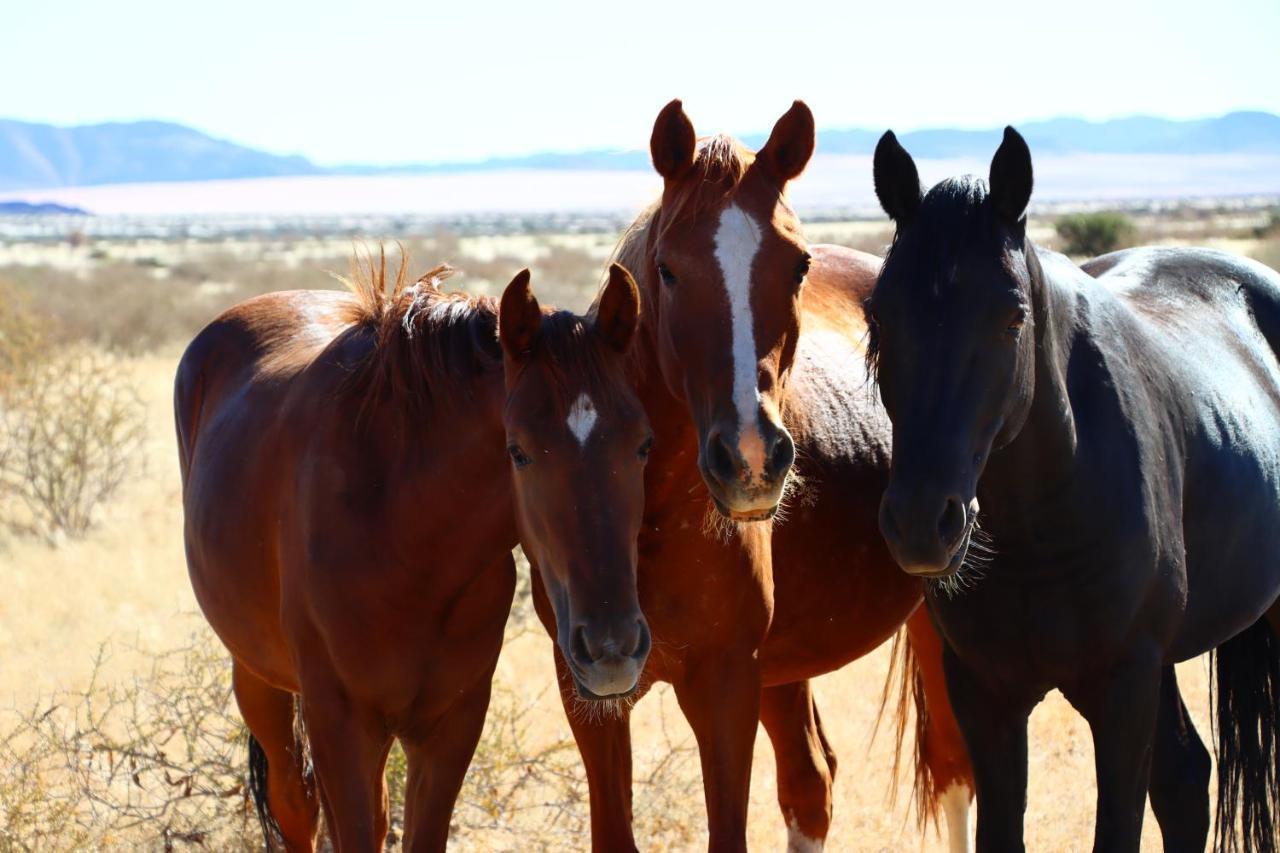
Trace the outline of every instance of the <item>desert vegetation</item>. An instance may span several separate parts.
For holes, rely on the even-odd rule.
[[[186,341],[219,311],[255,294],[277,289],[341,287],[331,273],[346,273],[354,244],[350,233],[296,231],[209,237],[65,235],[0,244],[0,575],[7,593],[0,598],[0,851],[67,849],[259,849],[261,835],[246,795],[244,733],[231,693],[227,657],[198,614],[183,565],[180,499],[170,400],[174,368]],[[585,777],[559,702],[548,641],[529,605],[527,564],[521,563],[521,590],[510,618],[486,728],[454,816],[452,842],[456,850],[581,849],[590,831]],[[945,838],[916,829],[910,797],[888,798],[894,757],[888,737],[871,738],[889,659],[885,649],[814,683],[824,722],[841,760],[831,850],[944,849]],[[519,267],[530,266],[545,300],[580,310],[589,303],[617,234],[616,222],[590,229],[541,230],[537,222],[500,229],[434,228],[400,236],[416,270],[447,260],[461,270],[453,285],[496,295]],[[706,843],[700,772],[695,745],[671,692],[660,686],[635,709],[634,725],[637,834],[643,849],[691,850]],[[1052,697],[1032,717],[1028,844],[1037,849],[1078,849],[1092,836],[1093,768],[1088,729],[1059,697]],[[1136,242],[1209,243],[1280,265],[1278,212],[1182,209],[1128,213]],[[750,836],[753,848],[776,849],[784,837],[770,746],[761,736],[755,755]],[[812,223],[810,238],[881,252],[893,234],[879,221]],[[1208,736],[1207,674],[1201,660],[1180,666],[1179,676],[1197,727]],[[393,751],[388,774],[395,846],[403,800],[404,758]],[[1072,252],[1051,216],[1030,223],[1035,240]],[[1155,821],[1148,814],[1145,838],[1158,845]]]

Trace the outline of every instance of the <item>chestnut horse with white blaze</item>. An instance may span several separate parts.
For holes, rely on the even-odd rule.
[[[509,286],[500,313],[533,304],[535,315],[521,314],[526,342],[513,356],[511,333],[497,339],[499,308],[493,299],[444,293],[436,286],[450,271],[440,267],[409,287],[402,271],[388,292],[385,258],[346,294],[320,291],[277,292],[249,300],[222,314],[193,340],[179,365],[175,393],[189,573],[200,607],[233,658],[233,684],[238,705],[250,730],[250,784],[269,847],[313,851],[321,804],[338,851],[381,851],[389,827],[384,766],[393,739],[400,739],[408,759],[404,849],[445,850],[453,807],[481,731],[516,578],[511,552],[518,539],[556,565],[583,547],[612,567],[632,563],[641,507],[627,477],[596,476],[592,484],[613,509],[617,535],[601,537],[589,517],[561,516],[530,527],[516,511],[503,434],[513,429],[572,441],[560,402],[586,393],[596,400],[599,424],[633,453],[648,436],[639,404],[624,379],[624,355],[637,321],[638,297],[631,277],[616,271],[591,317],[537,311],[525,270]],[[306,745],[294,725],[299,705],[315,772],[305,763]],[[520,374],[504,379],[503,360]]]
[[[946,810],[953,850],[967,849],[971,779],[968,760],[943,687],[940,642],[922,608],[922,583],[899,572],[878,531],[876,510],[889,473],[890,426],[864,372],[862,303],[873,287],[881,261],[873,256],[834,246],[808,246],[783,190],[803,170],[814,148],[813,116],[800,101],[779,121],[756,156],[725,136],[699,142],[678,100],[659,114],[651,139],[652,162],[664,179],[663,197],[636,221],[621,242],[615,257],[636,276],[644,304],[630,368],[655,438],[645,476],[644,512],[635,577],[609,577],[610,590],[635,584],[643,620],[633,615],[630,595],[600,596],[578,590],[586,575],[567,577],[567,588],[535,586],[535,605],[556,646],[566,708],[589,775],[594,850],[632,850],[629,706],[655,680],[670,682],[699,743],[712,849],[744,849],[752,754],[757,722],[762,722],[776,750],[779,802],[793,849],[819,849],[829,831],[835,762],[807,681],[872,651],[905,624],[916,663],[907,667],[919,713],[917,776],[923,810]],[[597,682],[584,677],[583,668],[608,641],[623,651],[641,648],[635,635],[605,636],[594,624],[644,625],[653,638],[643,674]],[[557,455],[513,436],[513,453],[537,466],[557,464]],[[620,699],[613,714],[582,714],[579,702]],[[615,569],[600,564],[589,579],[599,585]],[[580,512],[577,497],[558,511]],[[785,524],[773,519],[785,505]]]

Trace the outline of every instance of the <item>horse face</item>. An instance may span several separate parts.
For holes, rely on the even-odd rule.
[[[794,458],[794,443],[781,421],[782,395],[800,331],[800,293],[810,260],[798,221],[782,196],[786,183],[801,172],[813,149],[813,117],[799,101],[777,124],[767,144],[754,159],[725,136],[709,140],[698,151],[691,124],[676,100],[660,113],[653,132],[651,151],[655,167],[665,180],[652,269],[646,277],[664,380],[674,395],[686,403],[698,433],[700,470],[718,510],[727,517],[745,521],[769,518],[776,510]]]
[[[644,506],[644,468],[651,440],[647,419],[626,378],[623,362],[638,320],[639,293],[629,273],[615,264],[592,317],[580,318],[564,312],[544,316],[530,289],[527,270],[516,277],[503,294],[498,331],[504,351],[507,393],[504,416],[522,546],[539,572],[555,614],[558,644],[580,695],[588,700],[624,696],[635,690],[651,646],[649,630],[639,607],[636,580],[637,543]]]
[[[894,427],[890,482],[882,500],[879,526],[896,560],[910,574],[932,577],[950,576],[962,568],[978,514],[977,484],[991,451],[1011,441],[1027,418],[1033,388],[1035,340],[1024,214],[1032,186],[1030,154],[1020,136],[1010,128],[992,164],[989,189],[974,177],[944,181],[923,197],[914,163],[890,132],[883,137],[875,155],[875,185],[883,207],[897,224],[897,234],[867,309],[873,332],[869,357],[877,374],[881,397]]]

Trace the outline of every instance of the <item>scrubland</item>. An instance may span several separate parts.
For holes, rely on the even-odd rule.
[[[245,796],[243,730],[230,695],[227,659],[198,612],[186,576],[181,537],[181,502],[171,410],[171,379],[184,342],[218,311],[250,295],[275,289],[341,287],[331,274],[346,272],[354,243],[345,235],[271,233],[214,239],[69,238],[0,244],[0,421],[23,418],[38,375],[51,398],[44,419],[64,415],[69,377],[86,376],[124,412],[112,424],[121,429],[120,476],[85,512],[82,525],[49,518],[18,493],[23,470],[0,448],[0,733],[0,849],[253,849],[261,840]],[[530,611],[524,562],[522,580],[498,671],[487,727],[454,817],[453,848],[460,850],[586,849],[589,829],[585,778],[555,691],[550,642]],[[890,659],[885,648],[815,682],[816,698],[840,762],[829,850],[945,850],[945,834],[917,828],[906,772],[894,780],[890,725],[871,738]],[[529,265],[542,300],[580,310],[588,304],[617,234],[613,231],[468,235],[440,230],[415,236],[372,234],[402,240],[416,271],[447,260],[462,270],[452,284],[474,292],[497,293],[516,270]],[[671,692],[660,685],[634,709],[637,836],[642,849],[696,850],[706,843],[697,749]],[[1033,714],[1027,835],[1031,850],[1084,850],[1090,848],[1094,805],[1092,749],[1086,724],[1054,693]],[[1268,218],[1183,211],[1133,217],[1136,242],[1191,242],[1225,247],[1280,266],[1280,232]],[[749,836],[752,849],[780,849],[785,843],[770,745],[762,732],[756,744]],[[891,237],[883,222],[812,223],[808,237],[878,252]],[[1180,683],[1197,727],[1207,739],[1210,729],[1205,659],[1179,666]],[[102,426],[103,406],[75,408],[80,426]],[[1057,237],[1051,220],[1032,222],[1033,237],[1052,246]],[[389,770],[394,813],[404,766],[394,754]],[[1143,846],[1159,850],[1158,829],[1148,812]],[[103,372],[82,375],[67,359],[71,353]],[[72,453],[45,465],[86,464]],[[7,426],[0,441],[18,442]]]

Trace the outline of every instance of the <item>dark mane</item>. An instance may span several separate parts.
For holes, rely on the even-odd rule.
[[[950,265],[964,252],[985,244],[997,252],[999,243],[990,219],[989,192],[985,181],[971,174],[944,180],[932,187],[922,200],[904,240],[902,230],[898,229],[886,254],[876,288],[867,300],[868,333],[865,359],[869,378],[876,379],[879,354],[878,326],[874,318],[874,303],[877,291],[890,269],[899,286],[926,288],[935,295],[943,283],[951,279]]]
[[[389,280],[385,250],[380,248],[376,261],[372,254],[353,258],[351,277],[342,279],[356,299],[347,309],[343,319],[353,325],[344,335],[363,335],[371,341],[344,384],[344,390],[360,397],[362,412],[375,402],[396,400],[403,411],[421,413],[433,399],[468,390],[468,382],[479,375],[501,369],[501,357],[496,339],[497,311],[494,298],[440,290],[440,285],[454,273],[448,265],[435,266],[409,286],[407,273],[409,261],[403,250],[394,278]]]
[[[526,367],[536,364],[550,377],[558,410],[566,414],[576,393],[586,391],[599,407],[612,406],[621,399],[629,381],[621,364],[623,360],[595,335],[592,327],[596,308],[594,304],[585,317],[566,310],[545,309],[539,334]]]

